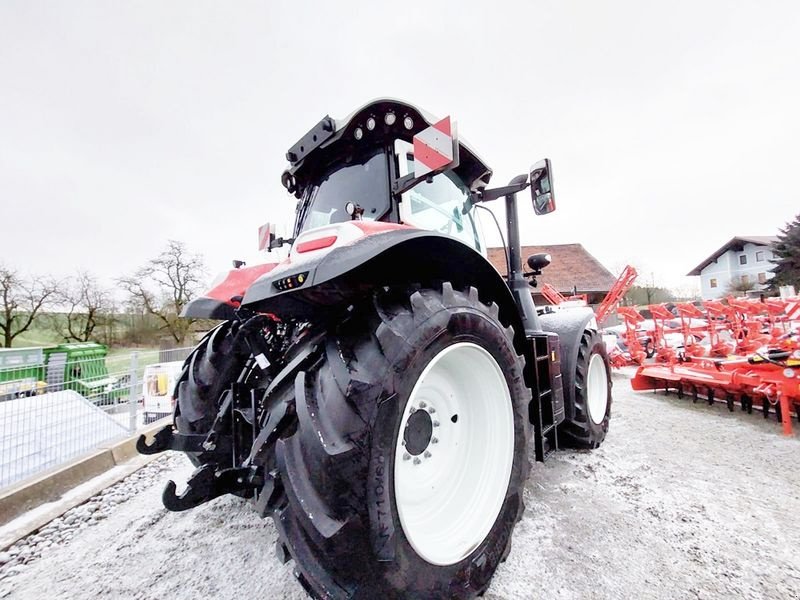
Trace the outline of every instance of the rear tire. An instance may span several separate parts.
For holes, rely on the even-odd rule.
[[[298,427],[276,444],[276,459],[288,503],[274,512],[281,552],[295,558],[299,582],[314,598],[472,598],[486,590],[499,563],[509,553],[511,534],[524,509],[522,494],[528,471],[528,405],[531,395],[523,381],[523,360],[514,352],[512,329],[501,326],[497,306],[482,304],[474,287],[464,294],[445,283],[441,292],[429,289],[401,295],[386,292],[370,306],[357,310],[319,345],[318,358],[276,393],[294,396]]]
[[[573,410],[573,418],[564,422],[559,430],[559,445],[581,449],[595,449],[604,441],[609,427],[612,400],[610,371],[606,349],[601,335],[597,331],[585,330],[581,338],[576,365]],[[565,392],[565,398],[570,397]]]

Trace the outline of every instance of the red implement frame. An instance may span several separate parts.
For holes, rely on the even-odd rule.
[[[800,418],[800,311],[796,311],[798,299],[775,299],[759,300],[729,297],[723,301],[703,301],[703,308],[687,303],[677,303],[674,308],[681,320],[685,349],[679,354],[665,344],[664,324],[673,314],[662,305],[649,306],[655,324],[653,334],[660,364],[642,364],[632,380],[634,390],[677,390],[679,397],[689,393],[695,401],[703,394],[710,404],[717,400],[725,402],[732,412],[737,401],[746,412],[752,412],[754,404],[760,407],[765,417],[769,415],[771,406],[787,435],[792,433],[792,410]],[[694,341],[698,335],[708,335],[709,357]],[[706,319],[705,327],[692,327],[690,319]],[[628,320],[633,316],[620,309],[619,313]],[[726,332],[728,340],[721,338]]]
[[[566,302],[573,301],[579,301],[586,304],[588,300],[587,294],[572,295],[567,297],[562,294],[554,287],[548,283],[544,283],[541,288],[541,294],[553,305],[559,305]]]
[[[541,288],[541,293],[545,298],[549,302],[553,305],[558,305],[564,302],[566,302],[567,298],[561,294],[558,290],[548,283],[544,283]]]
[[[625,268],[615,282],[610,290],[596,310],[596,317],[598,324],[604,322],[608,316],[619,304],[619,303],[632,286],[638,275],[636,269],[628,264]]]
[[[704,393],[710,405],[718,398],[725,401],[730,411],[734,411],[734,402],[738,400],[743,411],[752,412],[754,399],[759,401],[765,417],[769,414],[769,407],[774,405],[774,411],[782,423],[784,435],[792,435],[791,410],[793,406],[800,419],[800,368],[800,358],[782,365],[771,362],[760,355],[754,355],[748,358],[740,357],[728,360],[707,358],[689,359],[685,362],[668,365],[653,364],[641,366],[632,380],[633,390],[677,390],[680,397],[689,392],[696,402],[699,394]],[[800,346],[795,342],[794,347]]]
[[[646,353],[638,337],[637,327],[640,322],[644,321],[644,317],[633,307],[623,307],[617,309],[618,315],[624,319],[625,327],[625,340],[630,356],[630,361],[636,364],[643,364],[646,357]]]

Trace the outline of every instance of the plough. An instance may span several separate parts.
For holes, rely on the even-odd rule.
[[[637,364],[641,364],[648,355],[647,350],[637,336],[637,324],[644,319],[635,309],[628,307],[622,307],[618,305],[637,279],[638,273],[633,266],[628,265],[623,270],[605,297],[595,310],[595,319],[600,326],[616,308],[619,315],[627,314],[625,321],[626,327],[625,342],[627,346],[625,352],[615,344],[608,349],[608,355],[611,366],[618,368],[630,364],[632,360]],[[565,296],[549,283],[543,283],[539,291],[551,305],[565,308],[588,305],[588,298],[587,294]]]
[[[770,299],[763,301],[730,297],[724,301],[704,301],[701,307],[694,304],[652,305],[648,307],[654,322],[651,338],[656,348],[654,363],[646,363],[641,352],[630,352],[630,361],[640,365],[632,381],[633,390],[676,391],[679,397],[690,395],[695,403],[702,396],[708,403],[725,402],[731,412],[738,403],[742,411],[750,413],[757,407],[768,418],[771,409],[783,426],[783,433],[792,434],[791,414],[793,410],[800,421],[800,299]],[[626,322],[626,339],[634,342],[642,334],[636,327],[644,318],[632,307],[622,307],[617,312]],[[665,327],[667,322],[676,319],[680,319],[683,344],[669,345]]]

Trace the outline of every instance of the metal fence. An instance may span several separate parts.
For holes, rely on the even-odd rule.
[[[57,466],[69,460],[132,434],[149,422],[171,413],[173,387],[180,371],[180,366],[192,348],[180,348],[98,356],[77,359],[66,353],[52,353],[43,356],[40,349],[26,349],[16,354],[14,364],[0,364],[0,490],[9,485]]]

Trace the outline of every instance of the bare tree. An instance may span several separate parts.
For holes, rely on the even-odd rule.
[[[121,286],[128,292],[130,305],[141,307],[142,311],[157,318],[161,324],[161,329],[167,332],[177,344],[183,344],[196,319],[180,318],[181,311],[196,295],[204,278],[205,270],[204,262],[201,256],[189,252],[183,243],[171,239],[159,256],[151,260],[132,275],[118,280]]]
[[[726,290],[730,293],[735,294],[744,294],[747,292],[755,289],[756,285],[755,281],[749,279],[734,277],[728,285]]]
[[[59,303],[67,310],[63,318],[58,318],[54,315],[54,326],[66,340],[84,342],[97,339],[99,335],[107,335],[109,325],[113,319],[114,302],[110,292],[102,287],[93,276],[82,270],[59,291],[58,296]]]
[[[0,331],[3,347],[11,347],[15,338],[30,328],[39,314],[53,298],[58,286],[54,280],[41,278],[26,278],[19,274],[16,270],[0,265],[0,298],[2,314],[0,314]]]

